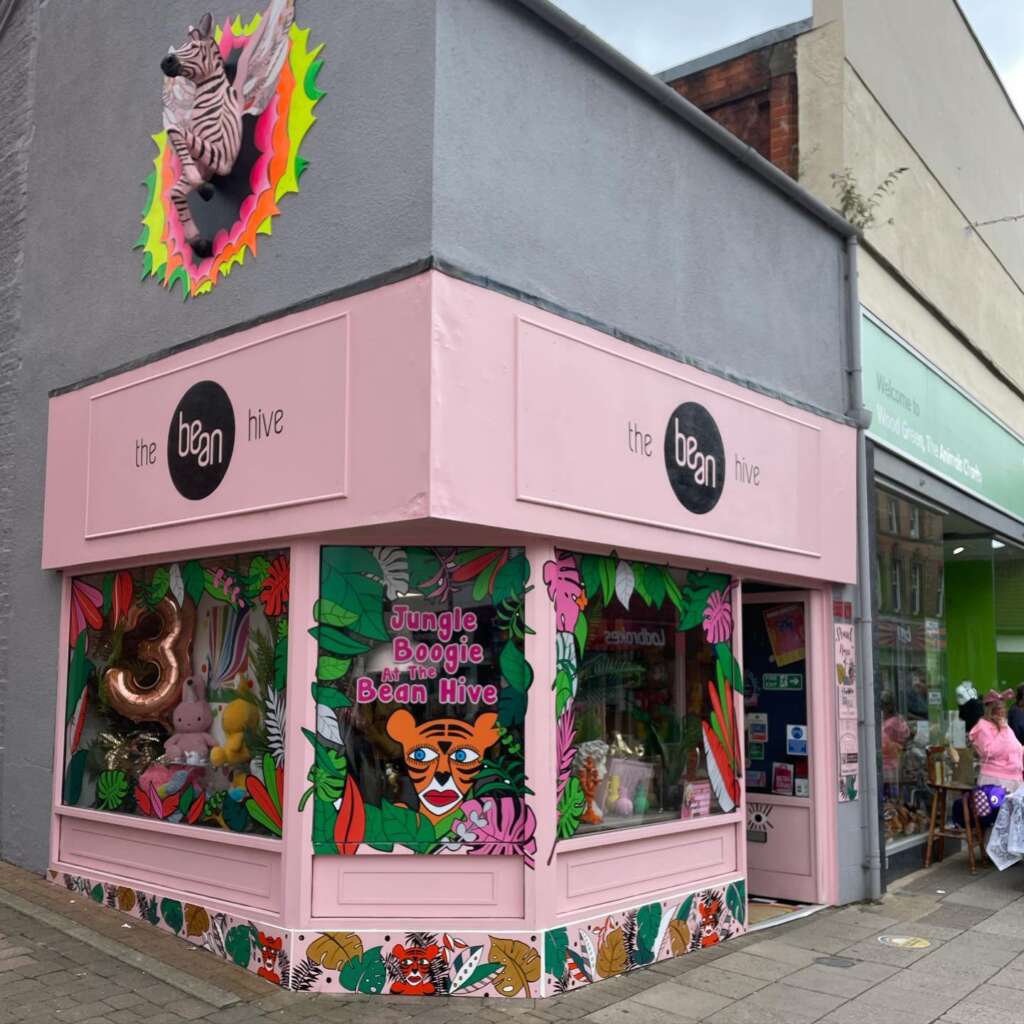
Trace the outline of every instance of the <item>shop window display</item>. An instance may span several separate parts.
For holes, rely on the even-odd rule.
[[[559,838],[662,821],[695,818],[732,811],[739,802],[741,770],[734,693],[742,685],[740,669],[732,654],[732,583],[726,575],[681,570],[606,556],[561,553],[544,567],[544,579],[556,618],[556,741]]]
[[[271,551],[249,555],[237,555],[80,576],[71,581],[70,623],[63,803],[182,824],[281,837],[289,578],[288,553]]]
[[[522,548],[323,547],[320,598],[314,610],[319,655],[315,696],[318,704],[316,734],[307,734],[315,750],[306,800],[314,800],[314,851],[321,854],[410,851],[423,854],[518,855],[533,866],[535,821],[525,771],[523,730],[532,671],[526,660],[524,604],[530,568]]]

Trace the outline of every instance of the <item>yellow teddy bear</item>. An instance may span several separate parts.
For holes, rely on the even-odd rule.
[[[254,729],[260,724],[260,710],[249,701],[239,698],[226,705],[221,716],[221,722],[226,738],[224,746],[214,746],[210,751],[210,761],[215,766],[248,764],[251,758],[251,754],[245,742],[245,729],[250,728]],[[245,772],[239,771],[235,773],[234,784],[235,788],[244,788]]]

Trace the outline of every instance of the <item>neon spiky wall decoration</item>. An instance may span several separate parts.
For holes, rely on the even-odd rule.
[[[154,279],[170,291],[179,284],[183,299],[205,294],[257,250],[258,236],[270,234],[282,197],[296,192],[308,163],[300,154],[302,143],[316,119],[314,109],[324,94],[316,85],[322,45],[310,46],[309,31],[294,25],[294,0],[271,0],[265,12],[244,24],[239,16],[214,29],[209,14],[188,30],[184,45],[169,50],[160,65],[164,73],[162,131],[152,136],[157,152],[146,181],[147,197],[142,216],[142,231],[134,246],[143,254],[141,280]]]

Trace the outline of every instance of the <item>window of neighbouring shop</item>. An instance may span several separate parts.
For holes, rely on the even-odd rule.
[[[288,552],[268,551],[257,554],[216,557],[78,576],[70,580],[70,622],[63,799],[66,805],[248,833],[281,837],[289,579]]]
[[[949,768],[971,783],[973,759],[967,740],[968,725],[960,715],[956,688],[969,680],[981,695],[994,688],[1007,689],[1024,682],[1024,550],[966,517],[876,485],[877,585],[876,665],[880,712],[885,834],[888,845],[920,840],[927,832],[931,793],[928,787],[928,755],[946,757],[941,748],[953,748],[957,761]]]
[[[682,570],[605,556],[561,553],[545,566],[544,577],[556,616],[556,691],[559,837],[672,820],[695,818],[732,811],[739,800],[740,763],[733,693],[739,685],[739,669],[732,653],[732,585],[728,576]]]

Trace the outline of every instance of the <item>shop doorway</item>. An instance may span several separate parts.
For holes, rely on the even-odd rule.
[[[743,647],[746,759],[747,873],[752,912],[758,899],[776,904],[780,915],[788,904],[804,907],[815,904],[818,892],[814,803],[811,790],[812,780],[813,734],[811,730],[813,690],[808,666],[812,665],[809,595],[801,590],[743,594]]]

